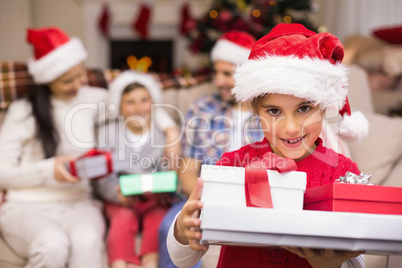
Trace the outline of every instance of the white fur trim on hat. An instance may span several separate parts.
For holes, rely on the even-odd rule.
[[[240,46],[230,41],[223,39],[217,41],[211,52],[211,58],[213,62],[220,60],[227,62],[229,62],[235,64],[239,64],[246,61],[248,58],[250,53],[250,49]]]
[[[109,88],[108,104],[114,104],[115,108],[112,112],[113,115],[119,115],[120,109],[120,104],[123,90],[130,84],[136,82],[143,85],[150,93],[153,103],[160,103],[162,98],[162,94],[161,89],[155,78],[151,75],[146,73],[130,70],[128,70],[123,72],[119,75],[110,83]]]
[[[53,81],[75,66],[84,61],[87,57],[87,53],[82,43],[79,39],[75,38],[71,38],[68,42],[57,48],[52,51],[46,55],[37,60],[33,58],[29,59],[28,64],[28,69],[29,73],[33,76],[35,83],[40,84],[45,84]]]
[[[348,69],[343,65],[339,63],[333,64],[326,60],[314,59],[307,57],[301,59],[293,56],[268,56],[254,60],[249,60],[237,67],[234,75],[235,83],[235,87],[231,90],[239,102],[250,101],[254,98],[269,93],[274,93],[291,95],[311,101],[323,108],[327,107],[335,102],[339,107],[343,107],[348,91],[347,87],[348,83],[347,76]]]
[[[338,130],[339,136],[348,141],[359,142],[368,135],[369,129],[369,124],[365,116],[359,111],[355,111],[350,115],[344,115],[339,122]]]

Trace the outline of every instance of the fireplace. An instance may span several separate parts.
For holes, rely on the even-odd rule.
[[[173,69],[173,41],[169,40],[154,40],[150,41],[140,40],[110,40],[110,60],[111,68],[122,69],[129,69],[129,65],[126,59],[134,57],[139,60],[145,57],[149,57],[152,61],[152,65],[147,69],[152,72],[171,73]]]

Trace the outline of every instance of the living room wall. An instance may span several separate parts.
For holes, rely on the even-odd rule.
[[[71,36],[77,36],[82,40],[90,55],[86,63],[89,67],[96,67],[105,68],[109,65],[108,58],[104,53],[108,53],[108,40],[100,33],[97,23],[102,10],[103,4],[108,3],[110,8],[111,20],[111,38],[138,38],[135,32],[131,30],[131,24],[138,14],[139,0],[66,0],[61,1],[47,0],[0,0],[0,19],[5,22],[0,24],[0,60],[27,60],[30,54],[30,48],[26,45],[25,38],[26,28],[30,27],[57,26],[63,29]],[[185,40],[178,35],[179,15],[180,5],[184,2],[181,0],[156,0],[151,2],[153,7],[150,25],[150,39],[159,39],[173,36],[176,42],[175,51],[183,51],[186,45]],[[192,0],[191,5],[191,13],[196,18],[204,14],[210,4],[211,0]],[[176,53],[175,66],[179,66],[183,60],[182,53]]]
[[[98,30],[97,21],[104,3],[109,3],[112,17],[111,19],[112,37],[137,38],[136,34],[130,29],[130,25],[137,14],[140,0],[5,0],[0,0],[0,60],[27,60],[31,51],[25,40],[25,34],[26,28],[53,25],[63,28],[69,35],[81,38],[89,52],[87,63],[88,67],[106,67],[110,64],[105,54],[108,50],[108,42]],[[402,24],[402,2],[398,0],[341,0],[337,1],[329,0],[312,0],[316,13],[312,12],[312,20],[318,25],[324,26],[328,31],[337,35],[341,39],[351,33],[369,34],[371,28],[383,26]],[[180,66],[185,60],[189,60],[189,65],[193,64],[190,60],[198,60],[185,54],[186,41],[177,34],[177,28],[179,21],[179,8],[184,0],[154,0],[150,1],[154,6],[150,32],[150,39],[161,39],[168,35],[175,36],[175,50],[181,53],[176,53],[175,66]],[[212,0],[188,0],[194,17],[200,17],[208,8]]]

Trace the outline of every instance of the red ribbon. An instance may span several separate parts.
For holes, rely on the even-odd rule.
[[[92,149],[86,153],[75,160],[74,161],[70,161],[69,166],[70,164],[70,172],[73,176],[77,176],[76,161],[83,158],[88,157],[100,155],[104,155],[105,157],[106,162],[107,166],[107,173],[111,173],[113,171],[112,158],[112,153],[107,151],[100,151],[96,149]]]
[[[245,191],[246,203],[247,207],[254,207],[273,208],[271,193],[267,171],[267,169],[279,171],[277,172],[281,173],[286,172],[293,171],[297,170],[297,166],[295,161],[293,159],[280,157],[273,153],[269,152],[262,156],[262,158],[256,159],[252,161],[245,166]]]

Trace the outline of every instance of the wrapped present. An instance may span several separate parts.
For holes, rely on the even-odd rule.
[[[85,154],[72,161],[65,163],[66,168],[71,174],[80,178],[81,179],[97,179],[107,175],[113,172],[118,172],[123,170],[124,168],[121,161],[118,161],[117,156],[115,153],[107,151],[101,151],[96,149],[92,149]]]
[[[201,177],[204,181],[204,186],[201,200],[206,204],[211,204],[240,207],[260,207],[280,209],[289,209],[302,210],[303,206],[303,197],[306,186],[306,173],[294,171],[297,165],[290,159],[280,158],[273,154],[269,153],[261,159],[255,160],[245,167],[234,167],[210,165],[202,165],[201,170]]]
[[[177,174],[175,171],[164,171],[160,172],[156,172],[151,174],[136,174],[122,175],[119,177],[119,181],[122,194],[126,196],[133,195],[140,195],[148,192],[153,193],[171,193],[176,192],[178,183]]]
[[[241,207],[219,206],[211,204],[204,204],[201,223],[202,235],[201,242],[205,244],[233,245],[246,246],[273,247],[287,246],[342,250],[364,251],[368,254],[381,255],[402,255],[402,215],[390,215],[357,213],[298,210],[263,209],[252,207]]]
[[[365,250],[369,254],[393,255],[402,253],[402,215],[386,215],[357,213],[302,210],[303,195],[306,184],[306,174],[302,172],[290,171],[294,168],[282,169],[276,165],[267,165],[271,170],[265,170],[265,176],[262,168],[257,165],[252,166],[248,165],[244,168],[202,165],[201,176],[205,181],[201,199],[204,203],[200,216],[202,234],[201,243],[208,244],[247,246],[272,247],[290,246],[342,250]],[[270,209],[267,194],[263,194],[267,188],[268,183],[273,209]],[[255,195],[258,200],[249,199],[248,195]]]
[[[402,187],[395,187],[374,185],[370,182],[368,174],[359,174],[359,175],[348,172],[345,177],[340,177],[336,182],[309,189],[306,190],[304,198],[304,210],[315,210],[349,212],[365,213],[384,214],[395,214],[402,215]]]

